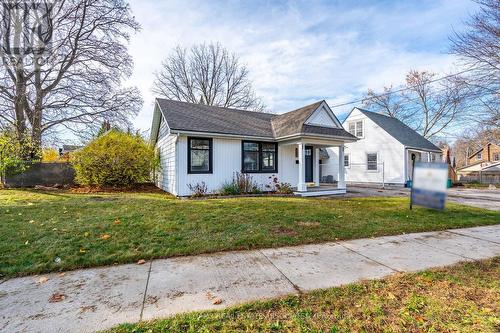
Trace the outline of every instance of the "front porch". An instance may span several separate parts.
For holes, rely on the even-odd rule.
[[[324,196],[329,195],[341,195],[346,194],[346,188],[339,188],[336,183],[331,184],[329,183],[320,183],[318,187],[314,184],[306,184],[306,191],[299,192],[298,190],[294,191],[294,194],[299,196],[306,197]]]
[[[299,196],[308,197],[330,195],[341,195],[346,194],[345,172],[344,161],[344,142],[330,139],[307,139],[303,138],[299,141],[289,142],[283,145],[293,145],[295,148],[295,164],[298,166],[297,171],[297,180],[294,194]],[[329,148],[339,148],[330,156],[325,152]],[[330,149],[330,152],[334,151]]]

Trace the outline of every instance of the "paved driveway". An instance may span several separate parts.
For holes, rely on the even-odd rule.
[[[471,189],[453,188],[447,191],[447,201],[493,210],[500,210],[500,189],[493,190],[483,189]],[[348,185],[348,190],[347,197],[361,197],[384,196],[397,196],[408,197],[410,193],[410,189],[399,187],[392,187],[388,186],[384,189],[374,186]]]

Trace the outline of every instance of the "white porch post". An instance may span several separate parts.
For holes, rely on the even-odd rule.
[[[307,191],[307,187],[305,181],[305,150],[304,143],[299,143],[298,145],[299,171],[297,187],[298,192],[303,192]]]
[[[345,178],[345,174],[344,155],[344,145],[340,145],[339,148],[339,166],[338,171],[339,169],[338,178],[338,188],[341,189],[345,189],[346,187]]]
[[[319,148],[315,148],[314,155],[314,180],[315,186],[320,186],[320,176],[319,178],[320,172],[320,150]]]

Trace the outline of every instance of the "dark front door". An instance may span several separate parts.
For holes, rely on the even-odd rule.
[[[306,146],[305,149],[305,181],[308,182],[313,182],[313,147],[311,146]]]

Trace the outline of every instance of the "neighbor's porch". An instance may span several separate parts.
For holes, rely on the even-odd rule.
[[[290,146],[295,147],[295,157],[294,162],[298,167],[296,172],[294,184],[297,184],[295,188],[294,194],[301,196],[341,195],[346,193],[344,158],[344,143],[332,140],[304,139],[280,144],[283,146]],[[338,148],[338,154],[329,156],[325,156],[326,148],[332,148],[334,147]],[[331,159],[339,159],[334,161]]]

